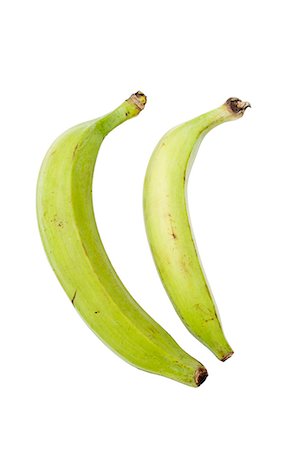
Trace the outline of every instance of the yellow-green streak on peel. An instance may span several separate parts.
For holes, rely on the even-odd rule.
[[[190,332],[211,350],[220,359],[224,361],[231,356],[233,352],[224,335],[217,310],[200,261],[192,232],[188,215],[187,198],[187,184],[188,176],[201,141],[210,130],[218,125],[241,117],[249,104],[236,98],[230,98],[220,107],[174,128],[163,136],[153,153],[146,172],[144,187],[144,215],[147,234],[154,260],[164,286],[177,312]]]
[[[43,162],[39,176],[37,190],[37,213],[40,232],[45,250],[52,267],[73,305],[88,325],[100,339],[124,360],[141,369],[168,377],[191,386],[199,386],[207,376],[207,370],[197,361],[182,350],[169,334],[145,312],[131,296],[117,275],[106,253],[98,231],[94,215],[92,200],[92,183],[94,168],[100,146],[106,135],[116,127],[130,118],[138,115],[146,103],[146,97],[138,91],[112,112],[103,117],[76,126],[62,134],[52,145]]]

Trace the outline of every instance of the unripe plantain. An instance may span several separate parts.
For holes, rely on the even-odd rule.
[[[189,220],[187,202],[187,180],[195,157],[200,144],[205,135],[214,127],[228,121],[234,120],[242,116],[249,103],[243,102],[236,98],[229,98],[226,103],[218,108],[174,128],[163,136],[153,153],[147,168],[144,186],[144,215],[147,234],[154,260],[158,271],[165,288],[177,312],[190,332],[211,350],[220,359],[224,361],[231,356],[233,352],[224,335],[217,310],[199,258]]]
[[[207,376],[207,371],[200,363],[183,351],[167,332],[144,311],[132,297],[122,283],[111,264],[99,235],[94,215],[92,200],[92,182],[95,163],[100,146],[106,135],[117,126],[130,118],[138,115],[146,103],[146,97],[138,91],[111,113],[103,117],[76,126],[65,132],[53,143],[44,160],[39,175],[37,190],[37,213],[40,232],[47,256],[60,282],[75,308],[88,325],[100,339],[124,360],[141,369],[168,377],[191,386],[199,386]]]

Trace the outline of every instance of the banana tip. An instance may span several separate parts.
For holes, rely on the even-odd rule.
[[[196,370],[194,378],[195,380],[196,386],[200,386],[206,379],[208,377],[208,373],[205,367],[199,366]]]
[[[221,361],[223,362],[230,358],[234,353],[235,352],[231,351],[230,352],[226,354],[222,359],[221,357]]]

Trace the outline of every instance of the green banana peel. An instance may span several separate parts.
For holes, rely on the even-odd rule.
[[[223,362],[231,356],[233,352],[224,335],[218,312],[199,257],[190,223],[187,202],[187,181],[194,160],[201,142],[205,135],[213,128],[225,122],[234,120],[242,117],[246,108],[251,105],[236,98],[230,98],[222,106],[174,128],[164,135],[153,152],[145,176],[143,201],[145,225],[148,239],[154,260],[162,282],[178,314],[189,331],[215,354]]]
[[[101,118],[86,122],[72,128],[61,135],[53,144],[45,157],[39,175],[37,187],[37,215],[42,242],[50,263],[61,284],[76,310],[96,335],[114,352],[129,363],[140,369],[161,375],[191,386],[198,386],[206,379],[207,372],[203,365],[185,352],[162,327],[149,316],[132,297],[117,275],[104,248],[97,228],[92,201],[92,184],[95,162],[103,139],[116,127],[127,120],[139,114],[146,102],[146,97],[141,92],[137,92],[112,112]]]

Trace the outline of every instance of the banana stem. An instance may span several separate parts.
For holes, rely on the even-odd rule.
[[[243,115],[245,111],[248,107],[251,107],[251,104],[248,102],[241,101],[240,99],[234,97],[230,97],[225,103],[230,110],[234,113],[239,115]]]
[[[99,124],[101,132],[105,136],[116,127],[121,124],[127,120],[136,116],[144,109],[147,99],[145,95],[139,91],[130,96],[127,100],[114,110],[103,117],[99,119]]]

